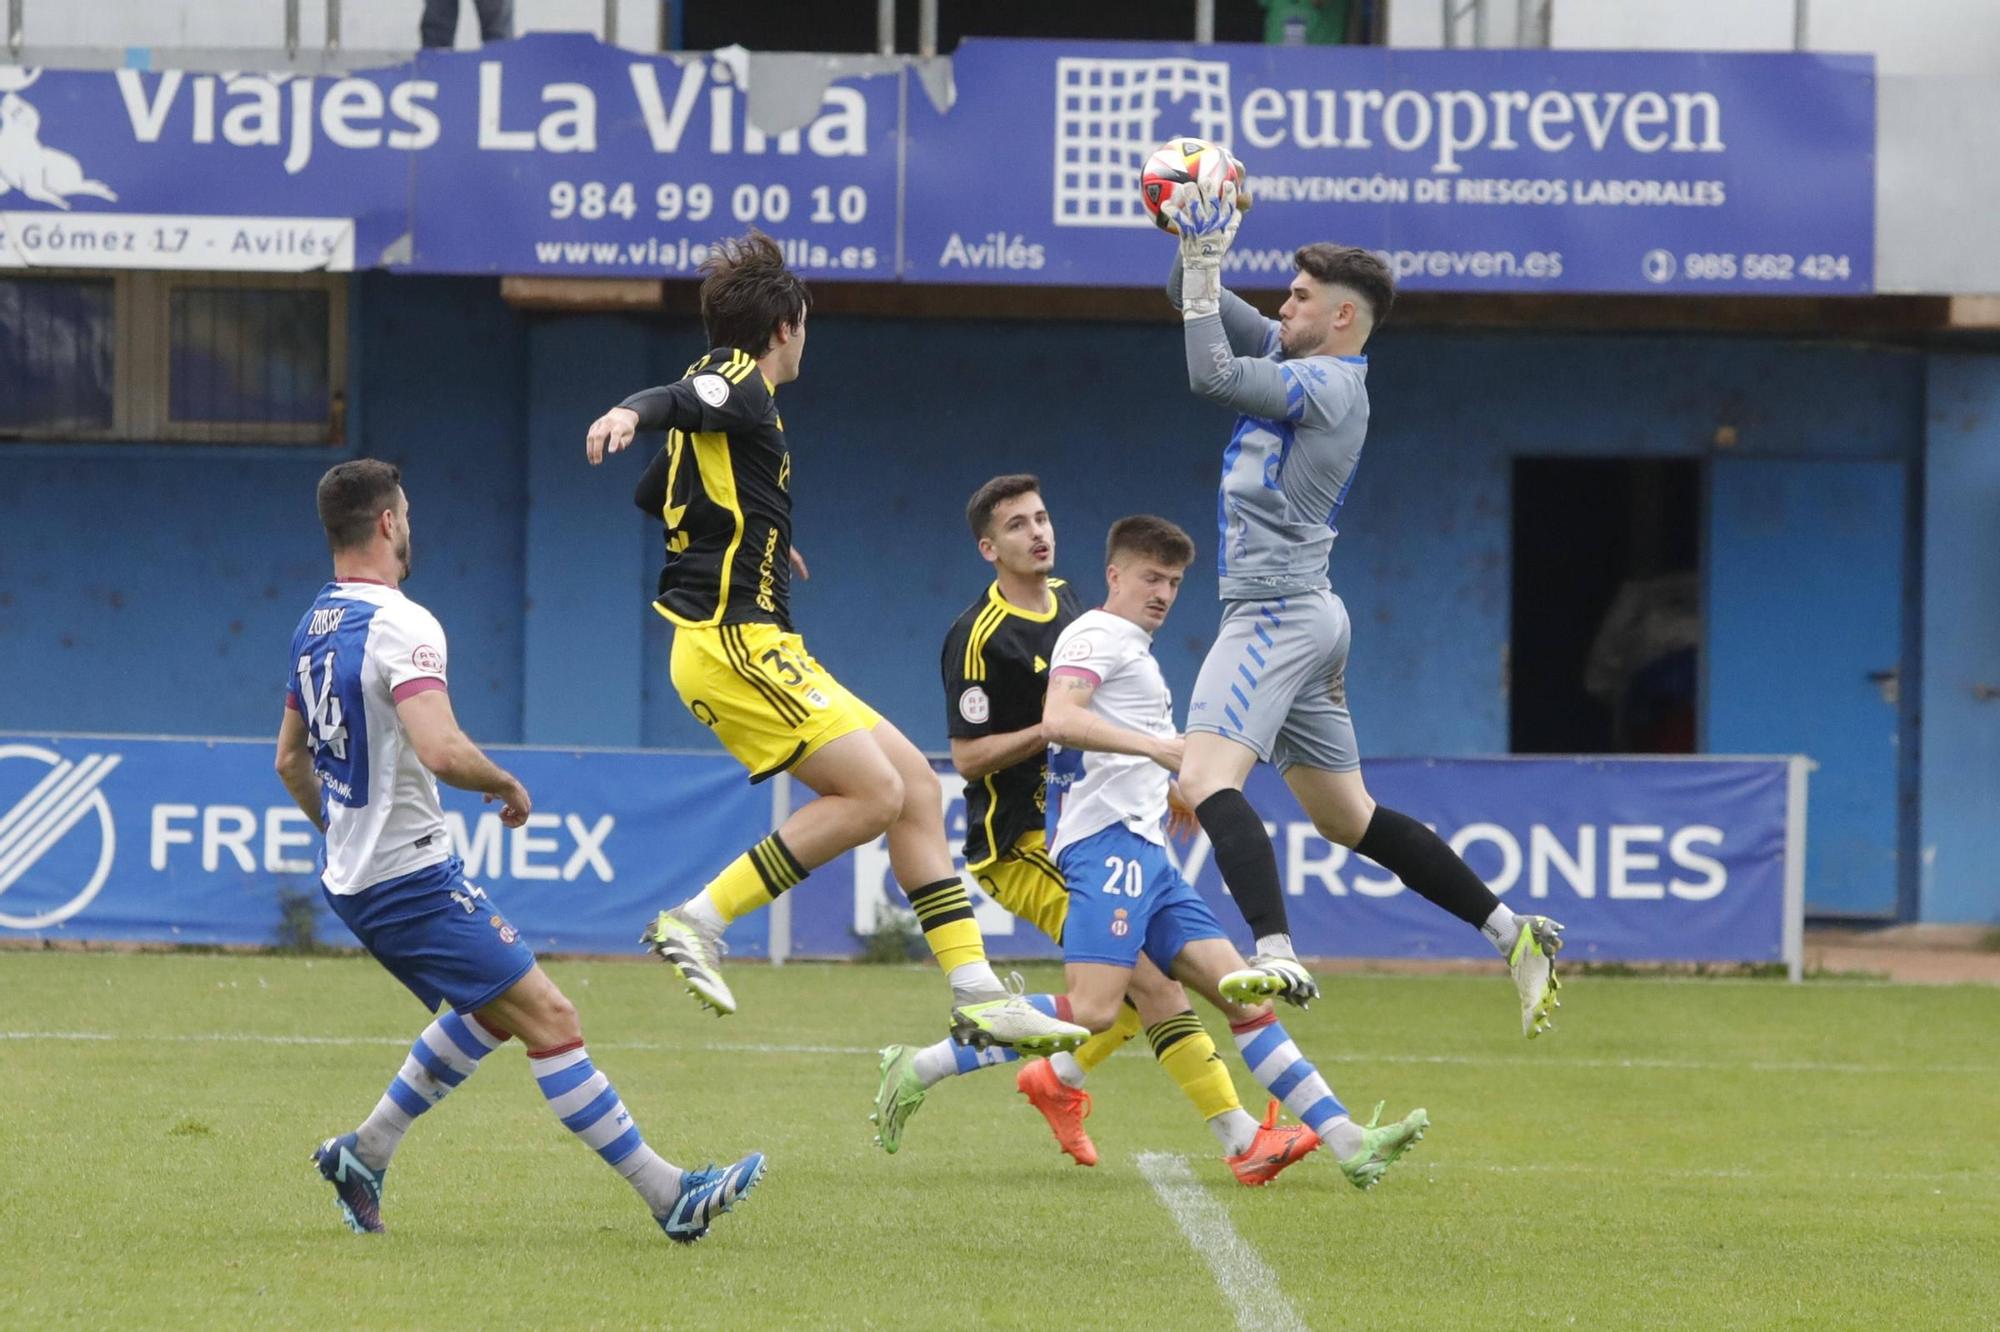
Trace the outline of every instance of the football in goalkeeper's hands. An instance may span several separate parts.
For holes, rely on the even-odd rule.
[[[1177,228],[1162,209],[1178,189],[1196,189],[1211,198],[1219,198],[1225,181],[1235,184],[1237,208],[1246,209],[1250,202],[1242,164],[1224,148],[1205,140],[1191,136],[1180,136],[1166,142],[1149,157],[1141,172],[1140,189],[1145,208],[1160,229],[1177,234]]]

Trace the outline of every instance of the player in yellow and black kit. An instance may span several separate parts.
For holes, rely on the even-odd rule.
[[[1055,535],[1036,477],[1020,474],[994,478],[973,494],[966,515],[982,557],[994,566],[996,580],[954,623],[945,640],[941,663],[953,764],[966,780],[966,865],[984,891],[1009,911],[1060,943],[1070,903],[1065,878],[1043,848],[1047,751],[1041,726],[1049,660],[1059,635],[1084,609],[1074,590],[1054,576]],[[1254,1136],[1249,1149],[1237,1150],[1254,1123],[1244,1116],[1231,1079],[1181,987],[1143,958],[1133,974],[1130,997],[1114,1025],[1073,1052],[1027,1063],[1017,1074],[1017,1086],[1043,1114],[1062,1149],[1083,1165],[1095,1164],[1097,1152],[1082,1124],[1091,1102],[1082,1085],[1091,1069],[1145,1028],[1159,1060],[1224,1142],[1232,1168],[1247,1185],[1268,1182],[1271,1135]],[[902,1128],[932,1085],[944,1078],[1007,1060],[943,1041],[922,1050],[893,1044],[882,1052],[876,1107],[877,1142],[892,1153],[899,1148]]]
[[[586,437],[586,457],[594,465],[631,444],[637,430],[666,430],[666,442],[638,484],[636,503],[665,522],[666,555],[654,607],[675,626],[670,673],[681,699],[758,781],[787,770],[818,794],[689,899],[659,914],[643,938],[718,1015],[734,1012],[736,1000],[719,973],[720,938],[727,924],[767,905],[822,863],[886,833],[891,864],[953,989],[953,1027],[980,1044],[1044,1052],[1072,1049],[1089,1034],[1009,993],[994,974],[944,837],[941,786],[926,760],[905,737],[816,662],[792,627],[789,610],[792,462],[774,392],[799,374],[811,295],[770,238],[754,233],[719,245],[703,269],[700,311],[713,348],[674,383],[638,392],[594,422]]]

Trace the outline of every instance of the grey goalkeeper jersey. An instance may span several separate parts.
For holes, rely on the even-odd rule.
[[[1218,314],[1185,323],[1185,348],[1190,385],[1196,393],[1239,412],[1223,456],[1218,504],[1220,596],[1225,600],[1259,600],[1329,587],[1328,568],[1338,519],[1362,452],[1369,415],[1365,357],[1317,356],[1286,360],[1279,344],[1279,325],[1225,289]],[[1177,258],[1167,290],[1177,309],[1180,303],[1181,269]]]

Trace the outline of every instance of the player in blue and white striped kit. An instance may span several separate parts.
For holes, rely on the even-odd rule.
[[[521,783],[486,757],[459,729],[448,697],[446,640],[437,620],[398,589],[410,572],[409,508],[397,467],[361,458],[332,467],[318,484],[317,506],[332,549],[334,572],[294,631],[277,757],[277,771],[298,806],[325,834],[320,876],[327,901],[365,947],[430,1010],[445,1009],[421,1033],[375,1108],[355,1130],[326,1140],[312,1155],[345,1220],[355,1232],[381,1232],[381,1187],[393,1154],[410,1125],[474,1072],[484,1057],[518,1034],[542,1094],[560,1121],[632,1185],[669,1238],[690,1243],[762,1177],[764,1157],[754,1152],[725,1169],[681,1170],[655,1153],[585,1048],[577,1013],[482,888],[467,881],[448,840],[436,779],[501,802],[503,823],[522,827],[532,803]]]
[[[1195,393],[1239,412],[1223,458],[1218,507],[1221,626],[1190,698],[1182,789],[1211,840],[1217,866],[1258,941],[1250,966],[1223,984],[1232,999],[1278,996],[1303,1005],[1318,992],[1293,950],[1274,851],[1242,788],[1256,761],[1274,763],[1322,835],[1383,865],[1420,895],[1480,930],[1510,963],[1529,1039],[1549,1028],[1559,986],[1552,961],[1561,944],[1560,925],[1544,916],[1514,914],[1425,824],[1374,802],[1363,783],[1345,679],[1351,628],[1342,600],[1331,590],[1328,569],[1339,516],[1360,462],[1369,416],[1364,344],[1394,303],[1392,280],[1383,261],[1365,250],[1322,243],[1302,247],[1280,320],[1269,320],[1221,286],[1221,263],[1240,218],[1233,180],[1212,196],[1189,184],[1175,189],[1162,210],[1180,234],[1180,251],[1167,292],[1183,312],[1187,370]]]

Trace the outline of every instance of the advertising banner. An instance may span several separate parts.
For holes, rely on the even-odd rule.
[[[911,280],[1145,286],[1163,282],[1173,251],[1141,204],[1138,176],[1149,153],[1172,135],[1196,135],[1228,147],[1245,163],[1253,202],[1225,264],[1226,284],[1270,288],[1288,285],[1296,246],[1328,240],[1384,252],[1399,286],[1416,291],[1865,293],[1873,275],[1875,102],[1872,57],[1094,43],[972,40],[953,55],[956,98],[942,113],[918,97],[910,102],[905,276]]]
[[[1539,758],[1372,761],[1368,784],[1378,799],[1432,825],[1516,911],[1554,915],[1568,926],[1567,956],[1602,961],[1769,962],[1794,959],[1803,897],[1804,760]],[[324,941],[348,945],[346,931],[318,899],[317,833],[274,778],[270,741],[0,736],[0,937],[270,945],[305,903]],[[528,826],[508,830],[478,797],[444,788],[448,831],[467,871],[535,948],[546,951],[636,954],[638,933],[653,913],[688,896],[810,794],[784,778],[756,786],[723,754],[498,748],[493,751],[536,798]],[[1247,792],[1272,832],[1298,950],[1306,956],[1481,958],[1492,952],[1478,932],[1416,896],[1378,866],[1320,838],[1279,778],[1260,767]],[[903,905],[881,840],[817,868],[802,886],[730,931],[732,955],[852,958]],[[1241,946],[1248,935],[1216,872],[1203,835],[1170,852]],[[995,957],[1058,957],[1055,946],[978,894],[977,915]],[[953,844],[963,837],[963,782],[940,765]]]
[[[466,52],[426,50],[403,65],[336,76],[0,68],[0,267],[540,273],[654,278],[693,276],[713,240],[759,226],[809,278],[1153,287],[1172,256],[1140,204],[1138,172],[1152,149],[1174,134],[1220,141],[1246,162],[1253,199],[1225,277],[1241,288],[1284,287],[1296,245],[1328,239],[1381,251],[1405,289],[1442,291],[1852,293],[1872,290],[1876,127],[1873,58],[1861,56],[1405,49],[967,40],[944,68],[892,57],[717,53],[634,54],[580,34],[539,34]]]

